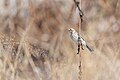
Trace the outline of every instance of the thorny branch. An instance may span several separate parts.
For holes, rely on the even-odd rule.
[[[76,54],[79,54],[80,52],[79,59],[80,57],[79,64],[79,80],[82,80],[82,75],[81,77],[82,73],[81,67],[82,65],[81,66],[82,62],[81,64],[81,59],[80,46],[83,50],[83,47],[80,40],[80,24],[82,28],[83,16],[84,14],[83,13],[80,6],[79,7],[79,2],[75,0],[74,0],[75,4],[79,11],[80,21],[79,20],[78,33],[78,53]]]
[[[82,23],[83,19],[82,18],[84,15],[79,5],[81,3],[76,1],[76,0],[74,0],[75,4],[79,11],[79,15]]]
[[[79,29],[78,34],[78,53],[76,54],[79,54],[80,50],[80,44],[82,49],[82,45],[80,43],[80,33],[79,35],[80,29],[80,23],[82,27],[83,18],[83,14],[84,15],[81,9],[80,10],[79,2],[78,2],[75,0],[74,0],[75,4],[79,11],[80,21],[81,19],[79,26],[79,27],[78,31]]]

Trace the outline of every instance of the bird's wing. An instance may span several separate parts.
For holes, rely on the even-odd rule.
[[[71,35],[73,40],[77,43],[78,41],[78,34],[76,32]]]

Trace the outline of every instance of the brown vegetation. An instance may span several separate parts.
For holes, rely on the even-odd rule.
[[[78,76],[79,68],[78,70],[79,62],[79,56],[75,53],[77,53],[77,45],[71,40],[67,31],[70,27],[78,29],[78,25],[79,17],[77,9],[75,7],[73,0],[1,0],[0,3],[0,80],[78,80]],[[83,25],[80,32],[90,46],[94,48],[94,51],[92,55],[87,49],[81,51],[82,57],[82,80],[120,80],[120,48],[120,1],[118,0],[82,0],[82,9],[84,13],[83,21]]]

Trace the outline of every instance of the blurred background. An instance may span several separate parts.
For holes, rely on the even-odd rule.
[[[68,28],[74,28],[78,32],[79,15],[73,0],[0,0],[0,80],[78,80],[79,72],[79,55],[77,55],[77,45],[71,39],[68,32]],[[81,57],[82,63],[82,80],[120,80],[120,0],[82,0],[82,10],[84,14],[83,18],[83,22],[80,32],[85,40],[87,41],[88,45],[94,49],[94,52],[90,53],[87,49],[81,51],[82,59]]]

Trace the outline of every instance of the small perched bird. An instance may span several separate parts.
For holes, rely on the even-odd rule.
[[[77,44],[78,42],[78,33],[72,28],[71,28],[68,30],[70,34],[70,36],[74,42],[75,41]],[[80,34],[80,41],[82,49],[83,49],[83,45],[84,46],[91,52],[94,50],[92,49],[88,46],[86,42],[81,36]]]

